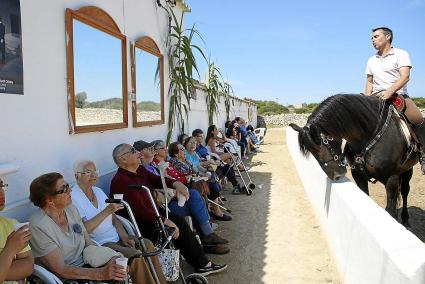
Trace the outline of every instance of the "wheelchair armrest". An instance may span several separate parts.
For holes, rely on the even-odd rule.
[[[49,271],[45,268],[39,265],[35,264],[34,266],[34,270],[33,275],[34,275],[40,278],[44,283],[49,284],[62,284],[62,282],[56,275]]]

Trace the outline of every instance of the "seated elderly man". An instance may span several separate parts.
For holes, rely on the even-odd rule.
[[[65,182],[62,175],[58,173],[49,173],[40,176],[32,181],[30,188],[30,199],[38,209],[30,218],[30,227],[33,237],[30,242],[36,261],[57,275],[61,278],[68,279],[105,280],[116,280],[120,281],[126,278],[127,273],[123,267],[115,263],[117,253],[108,248],[94,246],[89,237],[77,209],[71,203],[71,189],[68,183]],[[95,266],[97,268],[84,268],[85,265]]]
[[[15,231],[14,230],[14,225],[18,221],[1,216],[0,217],[0,284],[7,280],[7,283],[18,283],[16,281],[25,279],[28,276],[33,273],[34,260],[28,243],[32,236],[28,226],[24,226]],[[0,212],[5,208],[5,189],[6,186],[0,178]]]
[[[147,170],[145,167],[141,166],[141,153],[129,144],[120,144],[114,148],[112,156],[119,169],[111,181],[111,195],[116,194],[124,194],[124,198],[130,205],[143,235],[148,238],[152,239],[157,225],[157,218],[154,207],[160,208],[155,197],[156,195],[155,188],[162,188],[161,178]],[[176,228],[177,230],[173,237],[175,246],[179,248],[186,261],[196,269],[198,273],[205,275],[218,272],[227,268],[227,265],[223,265],[215,264],[208,259],[192,231],[187,224],[183,217],[177,215],[170,212],[169,219],[163,218],[165,212],[161,211],[161,217],[165,225]],[[182,194],[189,200],[189,193],[187,187],[175,180],[166,178],[167,187],[175,188],[178,194]],[[134,184],[143,185],[149,188],[154,198],[155,204],[151,204],[148,194],[143,190],[132,190],[127,187]],[[152,145],[143,148],[153,147]]]
[[[135,248],[139,246],[139,241],[134,237],[129,236],[125,230],[122,223],[114,213],[123,208],[123,204],[106,204],[107,195],[99,188],[95,186],[98,179],[98,172],[93,161],[85,160],[79,160],[74,163],[74,172],[77,183],[72,189],[71,196],[73,205],[77,208],[82,218],[84,224],[91,238],[100,244],[120,252],[127,258],[141,253],[142,252]],[[138,283],[154,284],[155,280],[151,273],[148,264],[144,258],[135,258],[130,267],[130,275],[133,282]],[[156,273],[161,284],[166,282],[157,257],[151,257],[152,261],[155,267]],[[143,240],[150,252],[154,250],[153,244],[148,239]]]

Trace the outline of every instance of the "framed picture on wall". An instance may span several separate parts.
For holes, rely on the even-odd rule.
[[[22,40],[20,4],[20,0],[0,0],[0,95],[7,94],[16,94],[23,95],[23,70],[22,47]]]

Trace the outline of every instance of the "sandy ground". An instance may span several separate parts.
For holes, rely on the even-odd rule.
[[[342,283],[341,278],[337,271],[336,266],[330,252],[319,222],[314,215],[299,178],[286,147],[285,133],[283,128],[268,129],[265,142],[261,148],[262,152],[253,157],[249,164],[252,166],[251,175],[257,186],[252,196],[234,196],[230,194],[230,183],[224,191],[224,195],[229,199],[225,205],[232,209],[233,222],[219,222],[218,234],[230,240],[231,253],[223,256],[210,255],[211,259],[218,263],[228,263],[228,271],[207,277],[210,283]]]
[[[421,173],[419,164],[415,164],[414,171],[410,184],[410,190],[408,198],[408,210],[410,217],[409,221],[411,226],[409,230],[425,243],[425,189],[423,185],[425,181],[425,177]],[[378,204],[384,209],[386,205],[386,193],[384,185],[379,183],[373,184],[369,182],[369,189],[370,197]],[[401,210],[399,207],[399,212],[398,221],[401,222]],[[352,180],[351,176],[349,173],[347,176]],[[401,196],[400,198],[400,207],[401,205]]]

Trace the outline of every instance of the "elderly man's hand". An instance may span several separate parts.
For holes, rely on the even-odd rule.
[[[173,183],[173,187],[176,189],[176,193],[185,196],[186,200],[189,200],[189,191],[187,187],[182,183],[178,181],[177,181]]]

